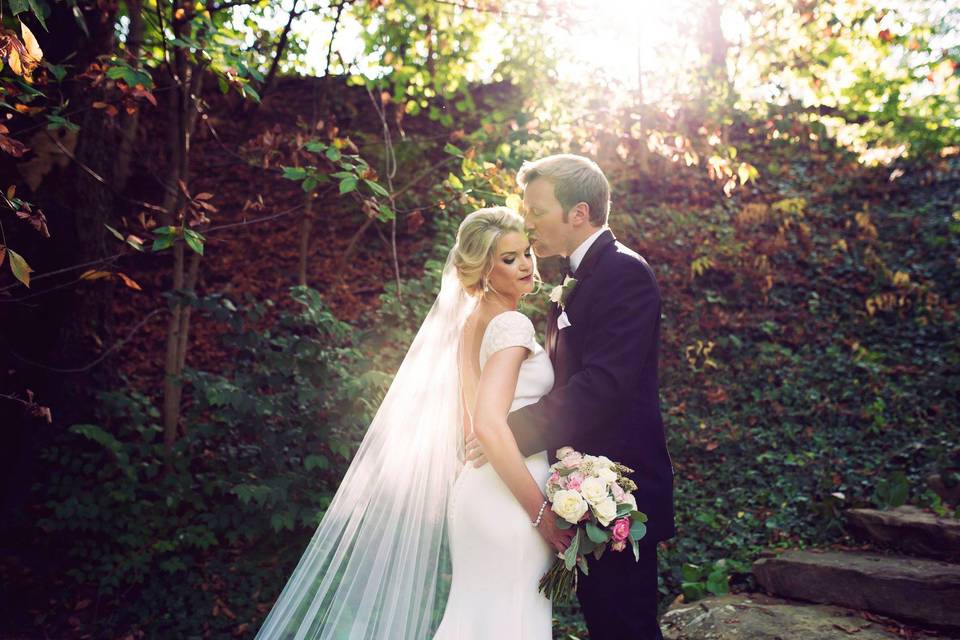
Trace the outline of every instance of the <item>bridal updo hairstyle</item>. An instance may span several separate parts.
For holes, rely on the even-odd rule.
[[[501,237],[511,232],[525,233],[524,221],[521,215],[508,207],[491,207],[477,210],[465,217],[459,227],[453,251],[453,260],[461,286],[469,294],[474,296],[483,295],[485,279],[493,267],[495,250]]]

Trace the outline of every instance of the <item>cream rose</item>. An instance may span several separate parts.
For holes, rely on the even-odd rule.
[[[617,501],[621,504],[630,504],[633,510],[637,510],[637,505],[635,497],[629,493],[625,493],[623,497]]]
[[[601,480],[609,484],[614,483],[617,479],[617,473],[608,468],[599,468],[596,472],[596,476]]]
[[[615,463],[605,456],[596,456],[595,463],[598,468],[612,469],[615,467]]]
[[[610,522],[616,518],[617,505],[611,498],[607,498],[599,503],[594,505],[594,511],[598,520],[603,526],[607,526]]]
[[[608,498],[608,492],[607,483],[596,477],[590,477],[582,481],[580,487],[580,491],[583,496],[590,504],[595,505]]]
[[[568,522],[575,525],[583,515],[588,510],[588,506],[578,491],[560,490],[554,494],[551,508],[555,513]]]
[[[567,456],[571,454],[576,452],[572,447],[568,446],[564,446],[556,451],[556,456],[558,460],[561,460]]]

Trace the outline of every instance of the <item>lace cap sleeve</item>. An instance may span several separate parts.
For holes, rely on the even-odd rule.
[[[480,364],[482,368],[490,357],[495,353],[506,348],[514,346],[522,346],[535,353],[537,349],[534,326],[528,317],[517,311],[507,311],[494,317],[487,326],[481,345],[480,354]]]

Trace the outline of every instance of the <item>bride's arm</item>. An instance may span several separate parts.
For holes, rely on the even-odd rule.
[[[499,350],[489,358],[484,366],[479,380],[474,417],[474,432],[488,460],[529,516],[531,521],[535,521],[545,498],[542,490],[527,468],[514,436],[507,422],[507,417],[516,390],[520,367],[530,350],[519,345]]]

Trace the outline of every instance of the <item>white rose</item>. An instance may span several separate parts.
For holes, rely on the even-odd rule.
[[[614,471],[609,468],[601,468],[596,471],[597,477],[604,482],[609,484],[615,482],[617,479],[617,475]]]
[[[568,446],[564,446],[556,451],[556,459],[561,460],[571,454],[576,452],[572,447]]]
[[[616,518],[616,514],[617,508],[615,503],[612,498],[608,498],[594,505],[594,511],[598,520],[603,526],[607,526],[610,522]]]
[[[608,492],[607,483],[601,479],[596,477],[591,477],[586,479],[581,483],[580,492],[587,501],[593,505],[596,505],[609,497]]]
[[[576,524],[587,510],[588,506],[581,496],[578,491],[564,490],[559,490],[554,494],[551,509],[558,515],[571,524]]]
[[[595,460],[596,466],[599,468],[612,469],[615,465],[610,459],[605,456],[598,456]]]
[[[559,304],[562,297],[563,287],[562,285],[557,285],[550,291],[549,298],[551,302]]]

